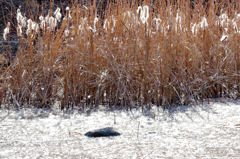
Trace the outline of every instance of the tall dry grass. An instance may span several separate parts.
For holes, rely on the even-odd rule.
[[[119,0],[114,3],[109,3],[103,15],[104,19],[99,18],[95,0],[92,5],[85,6],[74,3],[69,10],[64,11],[64,16],[56,26],[54,21],[48,22],[41,29],[41,21],[37,17],[31,25],[37,24],[35,28],[27,30],[30,26],[22,27],[22,33],[19,37],[19,49],[18,54],[11,64],[1,75],[1,84],[3,95],[3,100],[14,102],[17,107],[23,107],[27,105],[33,105],[37,107],[51,107],[56,101],[60,101],[60,109],[76,107],[84,108],[88,107],[92,108],[102,105],[125,107],[129,109],[136,106],[150,108],[152,104],[164,107],[170,107],[175,104],[188,104],[211,98],[229,97],[234,99],[240,97],[240,60],[239,41],[240,17],[238,13],[240,2],[233,0],[227,4],[216,3],[212,0],[204,7],[198,3],[192,9],[192,1],[188,0],[175,3],[167,3],[163,0],[152,3],[145,1],[142,6],[126,1]],[[56,17],[53,10],[49,10],[49,17]],[[46,19],[46,15],[41,15]]]

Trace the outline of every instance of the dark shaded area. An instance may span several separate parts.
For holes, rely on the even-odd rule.
[[[99,129],[92,131],[87,132],[85,135],[85,136],[90,137],[104,137],[117,136],[122,135],[116,131],[111,127],[107,127],[105,128]]]

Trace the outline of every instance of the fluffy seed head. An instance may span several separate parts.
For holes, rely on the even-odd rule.
[[[22,14],[21,13],[20,9],[18,9],[17,12],[17,20],[18,24],[20,24],[23,18]]]
[[[145,5],[143,6],[139,6],[137,10],[137,15],[138,13],[139,17],[142,22],[142,23],[146,23],[149,17],[149,7]]]
[[[39,23],[33,22],[32,23],[32,30],[36,32],[38,32],[39,27],[38,24]]]
[[[40,22],[41,21],[45,20],[44,19],[42,15],[39,17]]]
[[[66,15],[63,20],[69,20],[73,18],[71,17],[69,7],[66,7],[66,13],[67,11]]]
[[[52,31],[57,25],[57,19],[56,19],[52,17],[50,17],[49,20],[49,26]]]
[[[202,19],[201,23],[200,24],[201,28],[203,28],[203,29],[207,27],[208,27],[208,23],[206,18],[205,15]]]
[[[68,36],[70,32],[67,28],[65,31],[65,36]]]
[[[25,28],[27,23],[26,20],[28,18],[24,17],[21,19],[21,26]]]
[[[49,13],[45,18],[45,22],[48,23],[49,23]]]
[[[3,36],[4,40],[7,40],[7,34],[9,34],[10,26],[10,22],[8,22],[7,26],[4,30]]]
[[[60,12],[62,10],[59,8],[57,8],[55,12],[54,13],[54,14],[56,18],[60,23],[61,19],[62,16]]]
[[[17,33],[18,37],[21,36],[22,36],[22,26],[20,25],[18,25],[17,29]]]

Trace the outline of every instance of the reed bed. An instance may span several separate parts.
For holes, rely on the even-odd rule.
[[[152,104],[166,108],[178,104],[190,104],[212,98],[218,98],[227,97],[236,99],[240,97],[240,51],[239,44],[240,14],[238,14],[240,3],[236,0],[227,3],[215,2],[211,0],[204,6],[196,1],[169,1],[161,0],[154,2],[144,1],[141,6],[137,3],[117,0],[113,3],[109,2],[104,11],[99,9],[96,5],[96,0],[92,4],[84,5],[78,5],[77,1],[63,11],[59,8],[55,10],[50,9],[47,15],[42,15],[26,17],[22,16],[21,9],[17,10],[16,16],[18,24],[16,28],[19,40],[18,56],[11,60],[11,65],[6,69],[1,69],[1,79],[2,97],[1,102],[13,103],[19,108],[31,105],[38,107],[51,107],[58,100],[61,110],[76,107],[83,109],[88,108],[96,108],[100,105],[112,107],[131,109],[135,107],[150,108]],[[4,34],[7,40],[8,34]]]

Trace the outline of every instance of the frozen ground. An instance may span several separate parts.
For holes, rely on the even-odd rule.
[[[26,109],[19,111],[10,111],[8,116],[8,110],[0,110],[0,158],[10,158],[14,159],[19,158],[74,158],[78,159],[83,158],[94,158],[99,159],[104,158],[108,159],[119,158],[127,159],[144,158],[220,158],[238,158],[240,155],[240,126],[233,126],[240,123],[240,100],[236,101],[230,101],[225,99],[225,101],[206,103],[202,106],[192,106],[188,107],[184,106],[177,107],[171,110],[165,110],[154,108],[152,111],[143,113],[139,110],[133,110],[132,112],[122,111],[108,111],[104,110],[92,112],[65,114],[57,110],[52,110]],[[85,134],[88,131],[105,127],[113,127],[123,135],[117,137],[89,138],[77,133]],[[116,118],[116,124],[114,124],[114,115]]]

